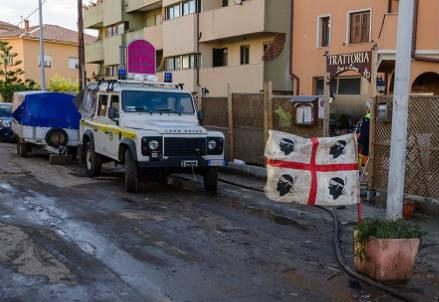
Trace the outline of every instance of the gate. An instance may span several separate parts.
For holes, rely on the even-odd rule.
[[[407,140],[407,148],[405,174],[405,193],[422,197],[434,199],[439,199],[439,96],[411,96],[409,100],[409,108]],[[387,192],[389,163],[390,159],[391,129],[392,127],[391,116],[393,101],[392,96],[380,96],[375,99],[372,109],[374,114],[372,114],[371,123],[371,161],[370,180],[369,187],[374,190],[382,192]]]

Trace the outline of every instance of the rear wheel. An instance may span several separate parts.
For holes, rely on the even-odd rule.
[[[217,191],[218,183],[218,169],[216,168],[208,168],[210,169],[206,170],[203,176],[204,176],[204,185],[205,191],[210,192],[215,192]]]
[[[125,188],[126,191],[132,193],[137,193],[139,190],[139,179],[137,162],[134,159],[129,149],[128,149],[126,150],[125,151],[125,174],[124,178]]]
[[[96,177],[100,175],[101,174],[102,160],[101,156],[98,154],[94,152],[94,148],[91,146],[90,142],[89,142],[84,145],[84,168],[87,175],[87,176],[92,177]]]

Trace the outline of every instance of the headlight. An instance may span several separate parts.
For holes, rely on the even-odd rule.
[[[148,142],[148,146],[150,150],[154,151],[158,149],[160,145],[158,141],[156,140],[152,140]]]
[[[217,145],[217,142],[214,140],[209,140],[208,143],[208,149],[211,150],[212,150],[216,149]]]

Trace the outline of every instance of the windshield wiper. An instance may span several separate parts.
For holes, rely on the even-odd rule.
[[[161,113],[159,114],[164,113],[171,113],[180,114],[181,116],[181,112],[178,112],[173,109],[169,108],[165,109],[158,109],[157,112]]]

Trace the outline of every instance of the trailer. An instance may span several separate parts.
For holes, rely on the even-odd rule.
[[[74,95],[65,93],[38,91],[29,91],[27,92],[19,92],[14,94],[12,112],[12,129],[17,138],[17,152],[20,156],[25,157],[35,149],[43,149],[47,151],[51,154],[60,155],[71,155],[76,156],[79,143],[79,125],[81,116],[74,104]]]

